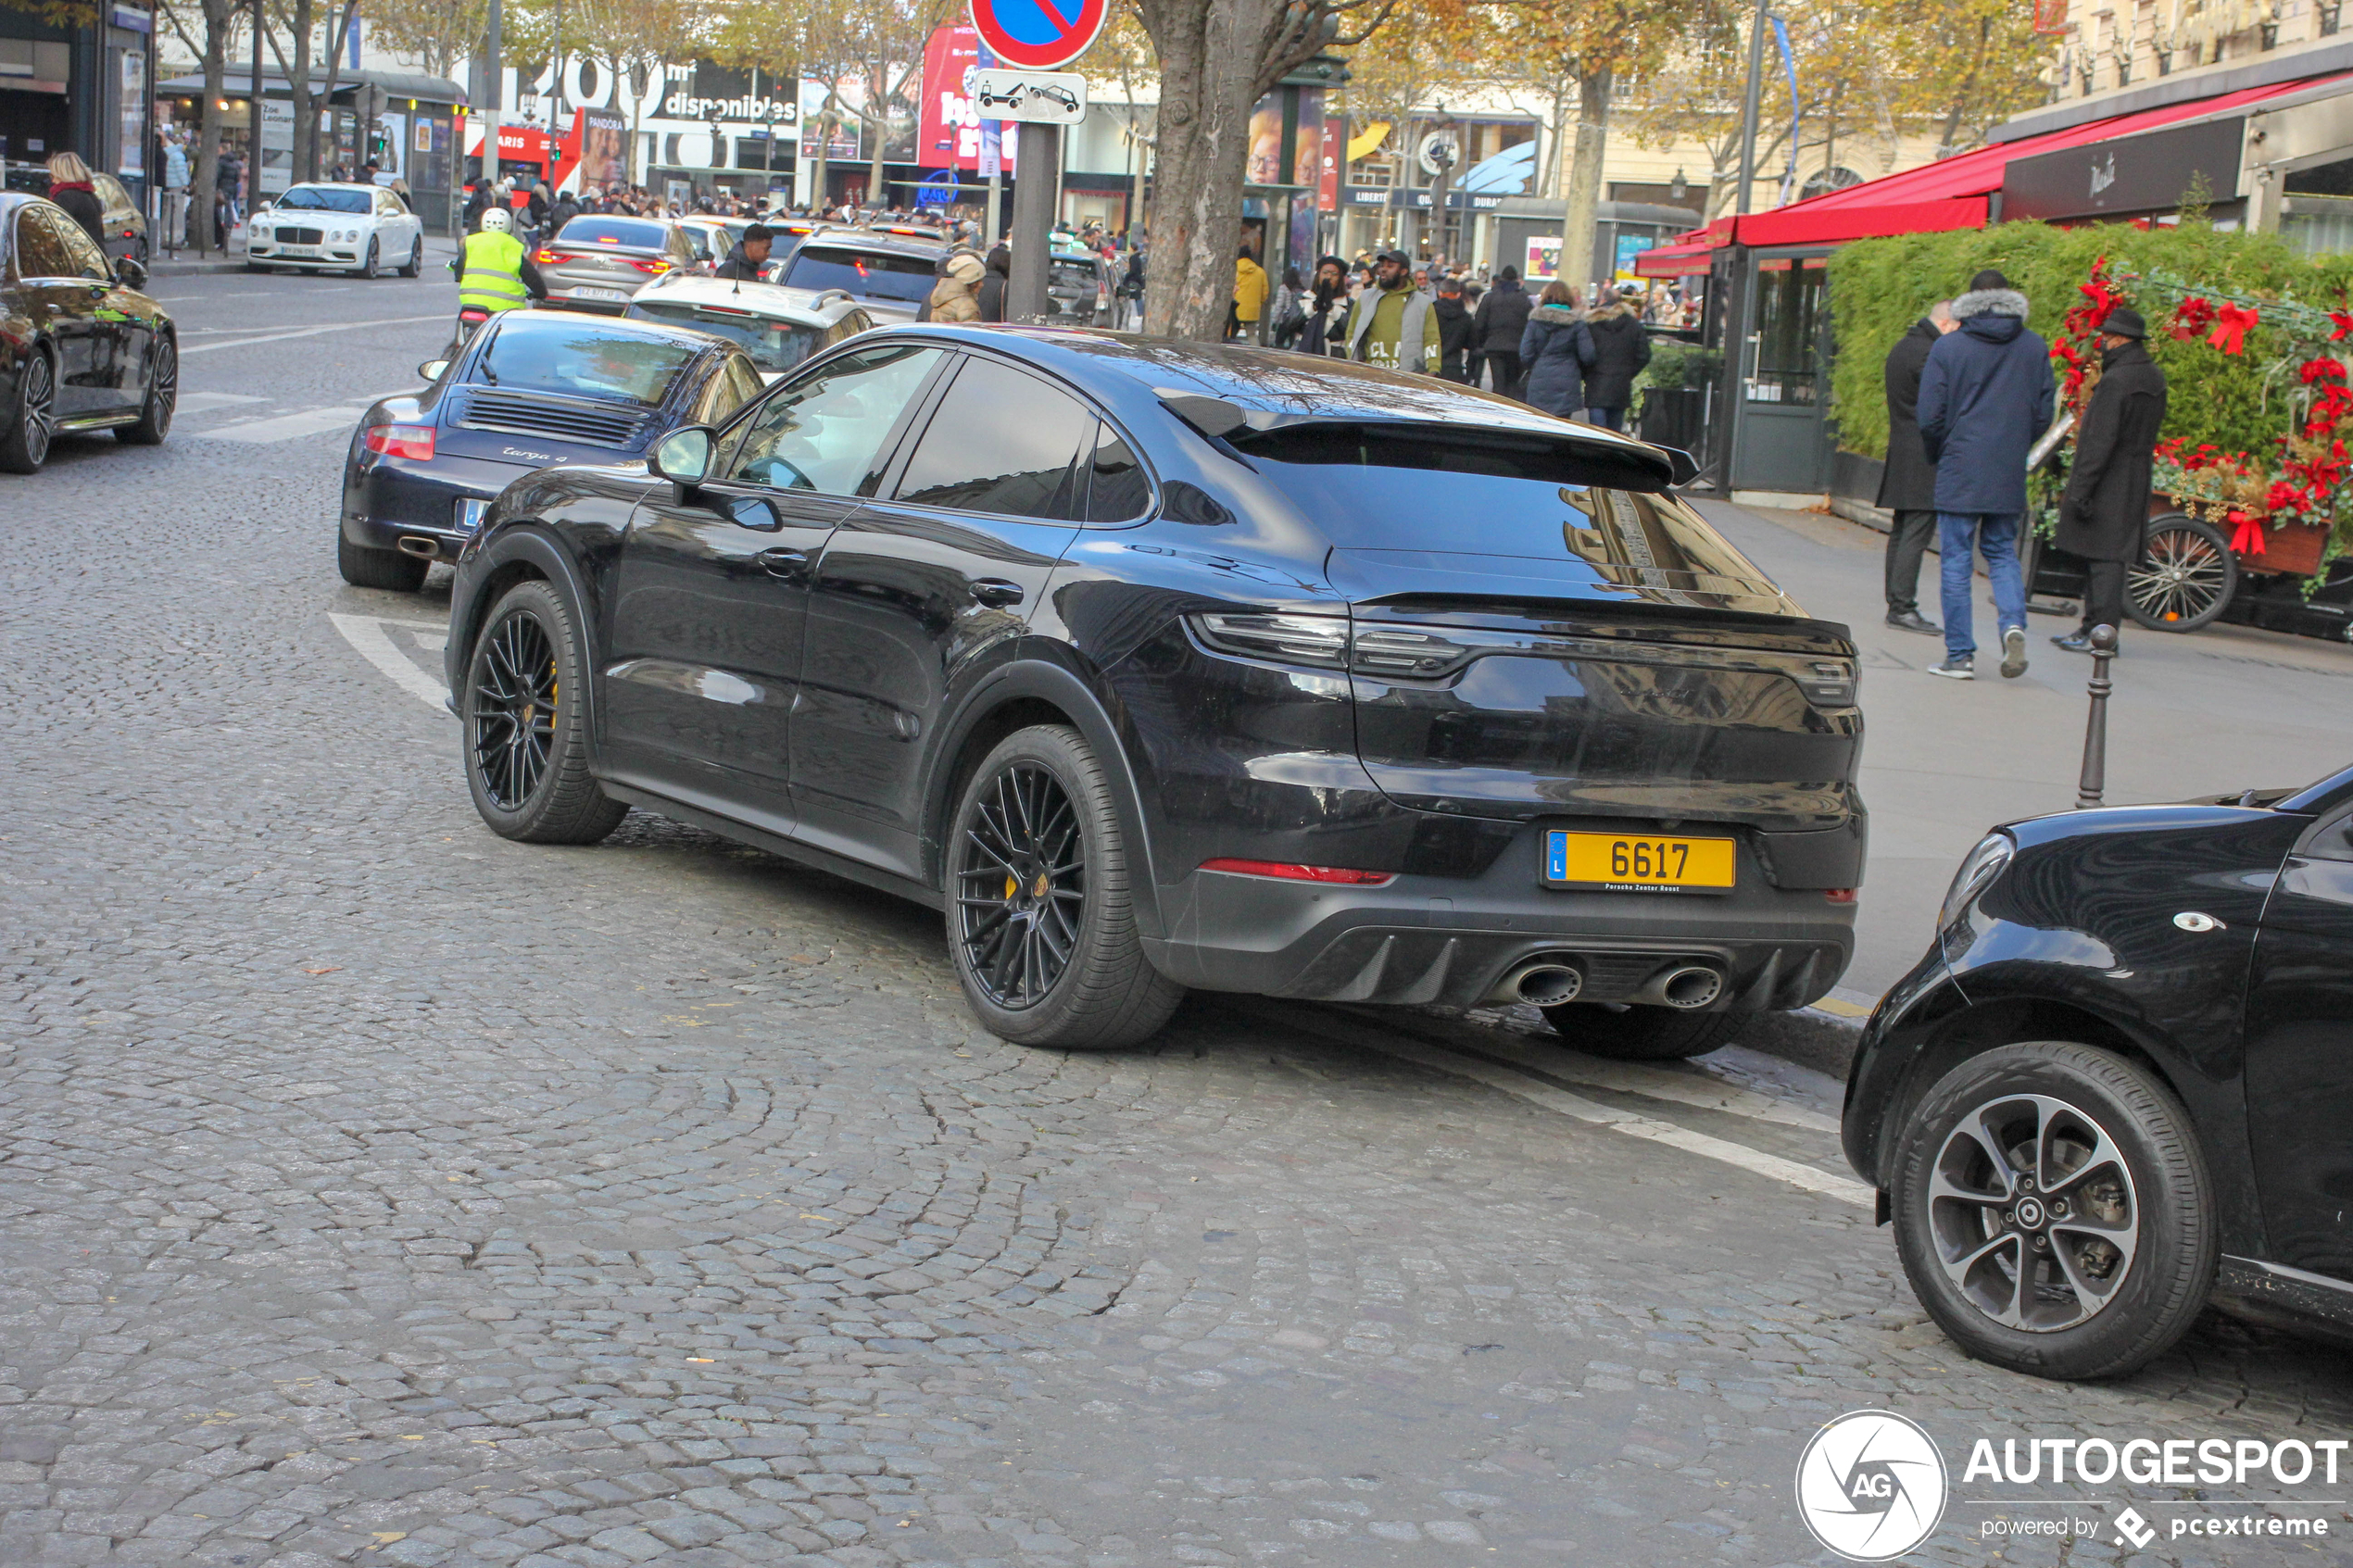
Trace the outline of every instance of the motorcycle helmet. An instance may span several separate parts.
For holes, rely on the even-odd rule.
[[[506,208],[494,207],[484,211],[481,220],[481,227],[484,232],[511,233],[514,226],[511,213]]]

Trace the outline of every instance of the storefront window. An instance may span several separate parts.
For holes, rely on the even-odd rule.
[[[1746,395],[1749,401],[1810,406],[1819,402],[1818,333],[1827,269],[1822,258],[1768,258],[1758,262],[1755,359]]]

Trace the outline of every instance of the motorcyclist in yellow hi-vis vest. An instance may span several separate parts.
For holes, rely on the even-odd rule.
[[[452,258],[451,270],[459,273],[460,308],[477,308],[494,314],[525,306],[532,298],[545,299],[547,294],[537,269],[512,232],[512,218],[506,209],[494,207],[484,213],[480,231],[465,238],[459,257]]]

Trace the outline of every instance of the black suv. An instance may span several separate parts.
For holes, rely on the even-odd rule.
[[[2110,1376],[2134,1369],[2178,1339],[2210,1300],[2245,1316],[2353,1332],[2353,769],[2298,791],[2260,791],[2190,803],[2088,810],[2012,823],[1989,834],[1961,864],[1927,956],[1886,996],[1869,1026],[1848,1082],[1843,1144],[1856,1170],[1878,1187],[1916,1295],[1948,1335],[1978,1358],[2047,1377]]]
[[[521,840],[594,842],[634,803],[942,908],[966,997],[989,1029],[1033,1045],[1114,1047],[1153,1033],[1187,987],[1383,1003],[1534,1002],[1583,1048],[1658,1057],[1711,1049],[1743,1014],[1813,1002],[1846,965],[1864,847],[1855,651],[1843,628],[1811,620],[1669,491],[1687,458],[1436,381],[1280,353],[1059,330],[926,327],[869,332],[807,364],[721,427],[672,432],[645,470],[555,465],[510,486],[459,563],[447,660],[474,801],[494,830]]]

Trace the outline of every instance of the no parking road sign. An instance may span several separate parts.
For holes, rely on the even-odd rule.
[[[1094,42],[1105,20],[1109,0],[969,0],[971,19],[983,43],[1002,65],[1034,70],[1051,70],[1077,58]]]

